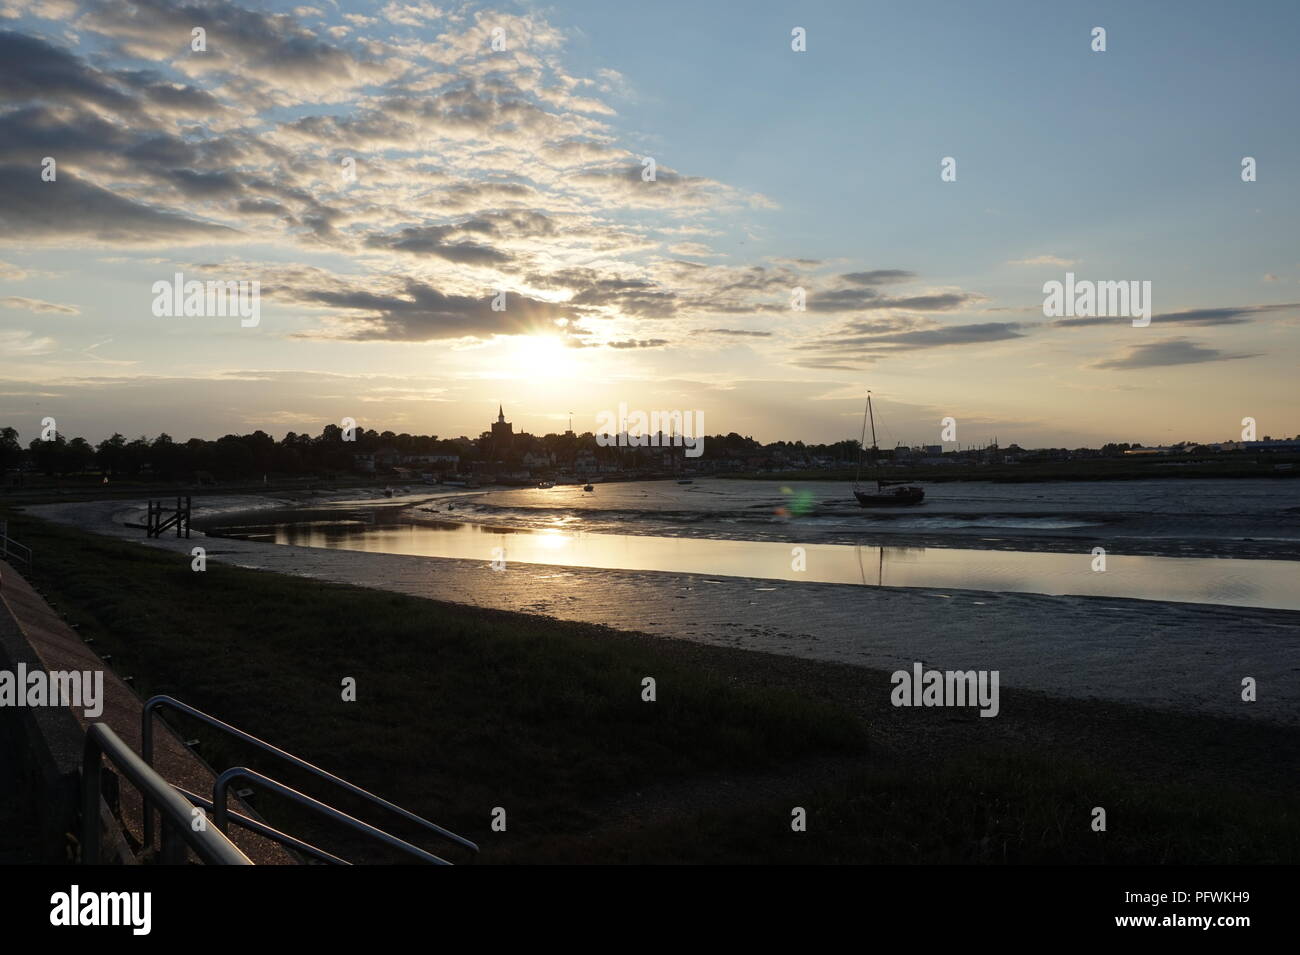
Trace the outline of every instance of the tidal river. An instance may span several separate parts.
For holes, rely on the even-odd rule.
[[[503,569],[513,563],[641,571],[662,571],[795,582],[1105,597],[1300,610],[1300,514],[1294,481],[1148,481],[1002,485],[971,483],[931,485],[922,507],[877,512],[856,507],[843,483],[792,484],[714,479],[683,485],[663,481],[596,485],[591,493],[576,487],[455,492],[215,516],[202,523],[210,535],[312,547],[479,561]]]

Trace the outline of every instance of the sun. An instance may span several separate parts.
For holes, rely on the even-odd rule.
[[[512,340],[505,362],[505,368],[510,378],[530,380],[571,378],[578,367],[577,349],[570,347],[560,336],[542,334],[521,336]]]

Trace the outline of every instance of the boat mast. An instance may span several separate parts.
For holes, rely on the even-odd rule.
[[[868,395],[868,415],[871,423],[872,441],[872,464],[877,470],[877,490],[880,490],[882,486],[879,476],[879,470],[877,466],[878,460],[878,451],[876,435],[874,427],[874,417],[869,390]]]
[[[876,439],[876,434],[874,428],[874,417],[871,406],[870,391],[868,393],[868,412],[871,422],[871,427],[873,442],[872,447],[874,460],[874,454],[878,451]]]
[[[868,392],[868,398],[867,409],[865,409],[862,430],[862,434],[859,445],[859,454],[854,484],[855,492],[859,486],[863,453],[865,445],[865,438],[867,423],[867,418],[870,412],[870,392]]]

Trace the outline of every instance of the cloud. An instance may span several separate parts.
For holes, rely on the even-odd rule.
[[[1156,314],[1152,318],[1152,324],[1168,324],[1202,326],[1212,326],[1245,324],[1252,320],[1252,316],[1293,309],[1300,309],[1300,303],[1280,303],[1267,305],[1219,307],[1202,308]],[[1108,316],[1104,317],[1093,316],[1089,317],[1058,319],[1052,322],[1052,326],[1069,327],[1082,327],[1104,325],[1126,325],[1131,323],[1132,318]]]
[[[855,371],[859,370],[862,364],[877,361],[877,356],[861,356],[857,362],[837,360],[800,360],[789,362],[792,366],[816,370]]]
[[[266,85],[265,95],[282,102],[329,101],[349,90],[393,79],[407,68],[401,58],[365,53],[360,46],[351,50],[324,41],[290,15],[264,13],[221,0],[188,0],[184,5],[166,0],[96,0],[78,24],[115,40],[126,55],[155,62],[170,62],[199,76],[209,74],[230,80],[255,81]],[[206,30],[206,53],[190,53],[190,30],[199,24]]]
[[[943,311],[957,309],[967,305],[978,303],[986,300],[984,296],[975,293],[957,292],[946,292],[899,298],[878,298],[862,307],[873,309],[903,309],[919,311]]]
[[[25,15],[30,15],[40,19],[51,20],[69,20],[77,13],[78,4],[77,0],[5,0],[0,7],[0,17],[15,19]]]
[[[37,337],[34,333],[24,330],[0,330],[0,353],[9,356],[33,356],[45,354],[54,350],[56,344],[53,339],[46,337]]]
[[[893,309],[915,311],[949,311],[986,300],[980,294],[957,291],[931,293],[893,298],[882,295],[871,287],[857,287],[818,292],[808,296],[806,304],[808,310],[816,312],[834,312]]]
[[[914,277],[916,273],[910,271],[894,269],[846,273],[840,276],[843,280],[862,285],[877,285],[901,282]],[[807,260],[809,264],[817,264],[815,260]]]
[[[661,347],[670,343],[666,340],[662,339],[638,340],[630,339],[621,341],[611,341],[607,343],[607,347],[618,349],[636,349]]]
[[[1064,258],[1052,255],[1039,255],[1022,259],[1009,261],[1007,265],[1020,266],[1055,266],[1064,267],[1078,264],[1081,260]]]
[[[772,208],[766,197],[659,163],[653,183],[642,180],[644,149],[625,142],[602,96],[630,94],[620,73],[602,69],[589,78],[570,75],[561,65],[565,34],[537,16],[383,0],[362,15],[348,15],[343,37],[323,28],[339,19],[338,10],[308,2],[290,14],[219,0],[95,0],[59,40],[0,30],[0,233],[25,243],[79,249],[92,242],[161,247],[238,242],[245,261],[221,267],[262,282],[262,295],[298,309],[315,326],[295,329],[291,337],[353,341],[430,341],[553,332],[562,319],[567,342],[616,347],[661,347],[671,336],[646,324],[682,321],[720,339],[771,338],[773,333],[730,328],[758,315],[788,314],[790,289],[808,284],[810,313],[944,312],[962,309],[982,296],[944,288],[894,298],[879,290],[916,277],[902,268],[848,271],[827,282],[808,278],[812,269],[853,268],[842,259],[766,259],[760,264],[736,264],[704,243],[724,234],[755,235],[746,210]],[[42,183],[32,156],[58,156],[58,180]],[[207,53],[190,50],[190,29],[199,24],[207,31]],[[497,287],[509,288],[507,312],[489,310]],[[335,255],[339,272],[294,263],[321,261]],[[492,29],[505,29],[507,50],[492,50]],[[612,320],[616,333],[588,332],[597,319]],[[929,347],[922,338],[877,347]]]
[[[379,11],[383,17],[392,23],[416,27],[423,27],[426,22],[441,19],[445,14],[443,10],[424,0],[397,2],[391,0]]]
[[[74,306],[52,303],[37,299],[15,296],[0,298],[0,305],[7,308],[24,309],[32,312],[74,315],[80,314],[80,309]]]
[[[918,316],[895,316],[877,319],[858,319],[807,344],[795,346],[796,351],[823,352],[823,356],[793,362],[803,367],[832,369],[850,366],[853,362],[873,361],[891,354],[919,350],[955,346],[985,345],[1024,337],[1024,324],[1016,322],[999,322],[947,325]]]
[[[139,107],[134,100],[117,88],[99,71],[89,67],[72,54],[39,38],[7,30],[0,30],[0,99],[15,102],[34,100],[62,102],[87,102],[116,111],[135,112]]]
[[[1151,368],[1250,358],[1258,356],[1250,354],[1230,354],[1214,348],[1206,347],[1186,339],[1180,338],[1136,345],[1129,348],[1126,354],[1120,357],[1091,363],[1093,368],[1115,370]]]
[[[511,260],[511,256],[494,248],[468,241],[447,242],[447,238],[456,230],[450,226],[428,226],[424,227],[409,227],[392,236],[371,236],[366,244],[372,248],[386,248],[421,255],[433,255],[455,263],[478,265],[492,265],[503,264]]]
[[[41,182],[33,168],[0,166],[0,232],[13,240],[91,240],[108,243],[153,244],[233,238],[239,234],[226,226],[197,220],[183,214],[138,203],[62,171],[55,182]]]
[[[19,281],[33,274],[30,269],[0,260],[0,280],[15,281]]]
[[[872,302],[879,297],[879,293],[870,288],[855,288],[851,289],[842,289],[815,293],[807,298],[806,305],[808,310],[816,312],[833,312],[850,311],[870,307]]]
[[[557,331],[557,321],[571,317],[576,309],[515,293],[507,293],[505,312],[492,311],[492,292],[477,296],[447,293],[416,279],[405,279],[395,288],[362,288],[335,279],[330,287],[320,287],[314,283],[263,286],[262,292],[297,304],[323,307],[343,314],[329,317],[324,332],[303,333],[297,337],[360,341],[427,341],[472,337],[485,338],[497,335],[529,335]]]
[[[870,334],[840,338],[839,343],[845,345],[893,346],[904,349],[941,347],[947,345],[980,344],[1023,337],[1021,323],[1007,322],[993,322],[920,329],[882,334]]]
[[[673,254],[690,257],[703,258],[725,257],[725,253],[718,253],[705,244],[696,242],[683,242],[669,246],[668,251]]]
[[[725,208],[741,204],[769,208],[773,206],[772,201],[758,194],[745,193],[708,178],[682,174],[666,166],[657,165],[654,181],[647,181],[642,178],[644,167],[640,159],[623,164],[579,173],[572,177],[573,183],[592,192],[604,201],[642,208],[658,207],[682,212],[703,207]]]

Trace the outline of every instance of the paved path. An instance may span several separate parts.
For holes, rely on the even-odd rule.
[[[65,622],[10,565],[0,561],[0,576],[4,577],[0,595],[47,671],[104,671],[103,714],[89,720],[81,707],[71,709],[83,727],[92,722],[106,722],[135,752],[140,753],[142,700]],[[210,798],[215,778],[211,770],[160,721],[156,719],[154,735],[154,767],[166,781]],[[295,861],[276,844],[240,829],[232,829],[232,840],[257,864],[288,864]],[[122,816],[138,840],[142,837],[142,810],[139,795],[131,784],[123,780],[121,790]],[[230,809],[248,814],[248,808],[232,799]]]

